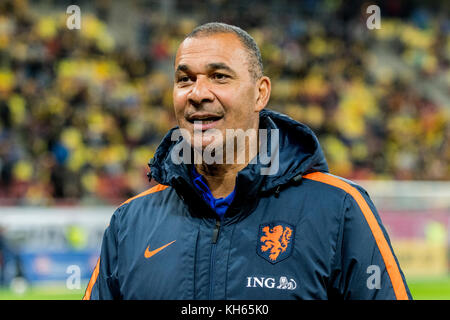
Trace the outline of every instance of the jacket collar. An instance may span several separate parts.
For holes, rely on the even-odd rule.
[[[270,143],[270,129],[279,129],[279,167],[276,173],[268,175],[262,175],[260,170],[265,168],[258,157],[256,163],[250,163],[238,173],[236,180],[236,201],[241,197],[243,199],[256,196],[260,193],[270,192],[288,183],[295,178],[314,171],[328,172],[328,167],[318,140],[312,130],[305,125],[275,111],[265,109],[260,112],[260,129],[268,129],[268,139]],[[171,140],[172,135],[178,126],[170,130],[162,140],[149,164],[151,175],[156,181],[164,185],[170,185],[176,188],[181,183],[194,188],[192,184],[189,164],[174,164],[171,158],[171,151],[178,143],[185,143],[181,138],[176,141]]]

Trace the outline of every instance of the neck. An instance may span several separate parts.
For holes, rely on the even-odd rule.
[[[215,198],[223,198],[227,196],[234,190],[236,181],[236,177],[239,171],[246,167],[248,164],[225,164],[209,165],[202,163],[204,164],[197,164],[196,169],[205,179],[212,193]]]
[[[226,162],[226,155],[224,155],[222,164],[208,164],[204,163],[195,165],[197,172],[204,177],[212,193],[215,198],[222,198],[228,196],[235,188],[237,174],[248,165],[249,162],[256,156],[259,149],[259,144],[257,144],[257,148],[255,149],[249,147],[249,143],[257,143],[251,138],[244,143],[245,148],[235,148],[234,157],[234,162],[230,164]],[[238,159],[238,155],[244,153],[244,161]],[[256,141],[258,141],[258,137],[256,137]]]

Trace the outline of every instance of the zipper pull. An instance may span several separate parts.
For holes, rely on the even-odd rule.
[[[221,222],[221,220],[217,219],[216,222],[215,229],[214,227],[212,238],[212,244],[216,244],[218,238]]]
[[[275,195],[274,193],[276,199],[277,197],[278,199],[280,192],[280,186],[278,186],[275,191]]]

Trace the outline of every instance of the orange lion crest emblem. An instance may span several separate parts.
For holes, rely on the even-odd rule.
[[[260,245],[258,249],[258,254],[267,260],[273,263],[278,262],[286,258],[290,255],[291,244],[291,240],[293,236],[293,229],[290,225],[283,223],[275,225],[273,224],[268,224],[260,226],[260,236],[259,234]]]

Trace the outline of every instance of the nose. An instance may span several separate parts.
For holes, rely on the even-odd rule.
[[[208,102],[212,102],[214,99],[214,95],[211,91],[210,85],[208,80],[206,77],[202,76],[198,76],[192,88],[187,97],[189,101],[194,107],[198,107],[202,105],[203,103]]]

